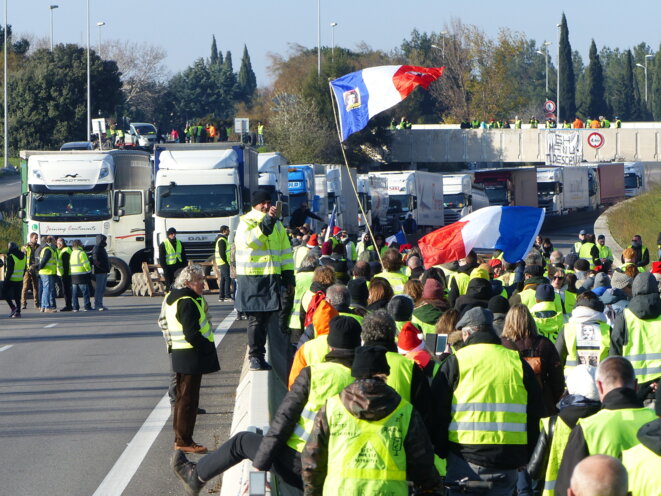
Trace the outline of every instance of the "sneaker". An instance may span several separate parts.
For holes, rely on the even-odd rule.
[[[202,415],[207,413],[206,409],[200,408],[198,406],[197,413],[198,415]]]
[[[176,450],[172,457],[171,466],[177,476],[183,483],[187,494],[191,496],[199,495],[198,494],[205,484],[205,482],[200,481],[197,473],[196,464],[187,459],[183,451],[179,450]]]
[[[96,310],[100,311],[106,311],[109,309],[106,307],[101,307]]]
[[[92,307],[86,307],[81,311],[88,312],[86,311],[91,311],[93,310]]]
[[[58,311],[62,312],[68,312],[73,310],[72,307],[64,307]]]
[[[47,310],[45,308],[41,307],[40,306],[39,310],[42,314],[43,313]]]
[[[47,313],[57,313],[58,311],[58,309],[56,308],[48,308],[44,310],[41,310]]]
[[[21,318],[21,314],[22,313],[18,312],[14,314],[13,317],[14,318]]]
[[[189,453],[202,454],[207,453],[207,448],[194,442],[190,445],[183,446],[175,444],[175,450],[179,450],[185,453]]]
[[[251,371],[268,371],[273,368],[266,362],[264,358],[260,357],[249,357],[249,367]]]
[[[10,318],[14,317],[14,316],[18,310],[18,308],[16,307],[12,309],[8,317]]]
[[[79,312],[79,309],[73,309],[72,312],[77,313]]]

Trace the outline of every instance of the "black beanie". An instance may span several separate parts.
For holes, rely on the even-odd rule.
[[[357,379],[368,378],[378,374],[384,374],[389,375],[390,369],[386,357],[386,347],[370,345],[356,348],[351,371],[352,376]]]
[[[492,313],[497,314],[506,314],[509,310],[510,306],[507,299],[500,295],[496,295],[491,298],[488,303],[488,309],[492,311]]]
[[[336,316],[329,322],[329,332],[327,340],[328,344],[331,348],[346,349],[355,349],[361,345],[361,326],[355,318],[347,316]]]
[[[252,197],[251,206],[254,206],[264,202],[270,201],[272,200],[271,195],[269,192],[263,189],[257,189],[252,193]]]
[[[524,273],[530,275],[534,277],[539,277],[543,276],[544,270],[542,266],[538,265],[526,265],[524,269]]]
[[[414,309],[414,304],[412,299],[406,295],[396,295],[387,303],[387,310],[391,317],[396,321],[402,322],[411,320]]]
[[[367,301],[369,296],[369,292],[366,281],[363,277],[350,280],[347,285],[350,295],[352,304],[356,304],[364,306],[367,306]]]
[[[582,259],[578,259],[574,264],[574,269],[576,270],[583,271],[587,271],[591,268],[590,267],[588,260]]]

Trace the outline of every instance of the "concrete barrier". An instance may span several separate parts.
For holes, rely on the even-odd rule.
[[[613,267],[617,267],[621,265],[621,257],[623,249],[617,242],[610,231],[608,223],[608,215],[629,201],[633,200],[633,198],[619,203],[605,210],[596,220],[594,226],[594,232],[596,236],[603,234],[605,237],[605,242],[606,246],[610,247],[613,253],[614,262],[613,263]]]

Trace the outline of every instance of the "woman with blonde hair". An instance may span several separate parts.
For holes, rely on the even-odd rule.
[[[423,285],[419,280],[415,279],[409,279],[404,286],[404,294],[410,296],[416,306],[420,303],[420,299],[422,298],[423,290]]]
[[[373,312],[381,309],[385,310],[389,301],[391,300],[394,295],[393,289],[388,281],[381,277],[375,277],[370,281],[369,290],[367,312]]]

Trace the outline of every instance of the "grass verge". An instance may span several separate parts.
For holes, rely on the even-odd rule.
[[[10,242],[15,242],[20,246],[23,244],[22,239],[22,221],[17,217],[8,217],[1,221],[0,222],[0,253],[6,253],[8,244]]]
[[[661,188],[657,188],[622,204],[607,215],[609,230],[620,246],[624,248],[630,245],[632,236],[638,234],[642,236],[643,244],[650,250],[650,261],[658,260],[656,239],[661,229],[661,194]]]

